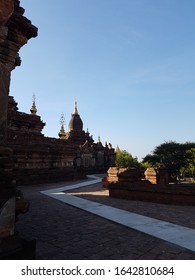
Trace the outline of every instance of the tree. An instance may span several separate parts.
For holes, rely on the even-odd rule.
[[[187,161],[187,165],[185,171],[184,171],[187,176],[195,178],[195,148],[192,148],[186,151],[188,160]]]
[[[135,158],[129,153],[125,150],[120,150],[119,147],[116,151],[116,164],[118,167],[125,168],[127,167],[132,168],[136,168],[140,166],[140,165],[137,158],[135,156]]]
[[[172,142],[166,142],[158,146],[154,149],[153,154],[149,154],[144,158],[143,162],[149,162],[154,167],[158,167],[162,165],[166,167],[171,176],[176,183],[180,183],[182,174],[187,168],[192,165],[193,167],[195,164],[195,159],[194,155],[195,143],[192,143],[188,142],[184,144],[182,144],[171,141]]]

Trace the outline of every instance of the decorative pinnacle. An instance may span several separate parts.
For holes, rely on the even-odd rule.
[[[32,99],[33,103],[31,108],[30,111],[32,115],[36,115],[37,111],[36,104],[35,105],[36,97],[34,93],[33,94]]]
[[[99,147],[102,147],[102,143],[99,135],[98,137],[98,142],[97,143]]]
[[[65,139],[66,135],[64,127],[65,123],[65,118],[63,113],[62,112],[60,119],[61,128],[59,134],[58,135],[61,139]]]
[[[77,115],[78,115],[77,102],[78,101],[75,101],[74,108],[74,113],[72,114]]]
[[[34,92],[32,98],[33,103],[35,103],[36,100],[36,96]]]
[[[62,112],[60,119],[60,125],[64,127],[65,123],[65,118],[63,113]]]

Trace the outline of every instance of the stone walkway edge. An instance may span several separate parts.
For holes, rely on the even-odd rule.
[[[195,230],[193,229],[181,226],[171,223],[156,219],[141,215],[116,208],[98,203],[73,196],[64,192],[78,188],[92,185],[101,182],[101,178],[94,175],[88,175],[88,178],[92,180],[58,188],[50,189],[39,192],[57,200],[58,200],[67,204],[83,210],[119,224],[144,233],[163,240],[167,241],[185,248],[195,252]]]

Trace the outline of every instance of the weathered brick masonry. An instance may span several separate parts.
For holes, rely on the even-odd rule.
[[[178,185],[172,184],[166,184],[163,182],[167,182],[167,175],[164,169],[162,172],[154,170],[149,170],[146,175],[147,175],[147,179],[143,179],[140,171],[136,169],[114,168],[110,168],[108,171],[108,177],[104,178],[103,182],[103,186],[109,188],[109,196],[112,197],[133,200],[147,201],[157,203],[171,204],[182,205],[195,205],[195,189],[194,185],[186,185],[182,184]],[[158,177],[158,174],[161,174],[161,178]],[[157,181],[159,183],[153,183]],[[156,178],[154,177],[156,173]]]

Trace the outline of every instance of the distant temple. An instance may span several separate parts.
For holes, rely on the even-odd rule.
[[[63,113],[60,120],[61,128],[57,138],[45,137],[42,133],[45,124],[37,114],[37,110],[35,102],[35,96],[33,96],[33,104],[29,114],[18,111],[17,104],[12,96],[9,96],[8,115],[8,145],[12,148],[14,155],[14,178],[16,178],[17,184],[23,184],[48,182],[80,178],[90,173],[103,173],[107,172],[108,168],[115,165],[115,151],[112,147],[112,145],[106,143],[104,147],[99,137],[97,143],[94,143],[93,137],[88,132],[83,131],[83,123],[78,112],[77,104],[75,101],[74,109],[69,124],[67,133],[65,131],[64,124],[65,122]]]

